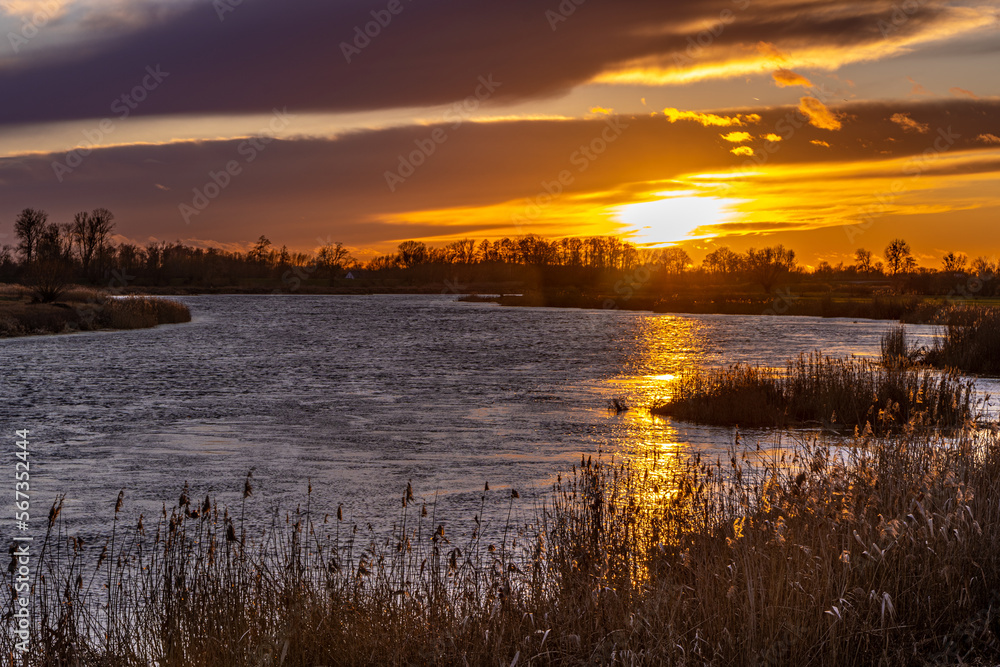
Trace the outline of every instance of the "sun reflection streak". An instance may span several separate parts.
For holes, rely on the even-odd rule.
[[[670,315],[648,317],[638,321],[635,336],[637,352],[627,365],[622,376],[608,380],[616,394],[624,394],[627,404],[635,407],[621,415],[623,431],[618,448],[620,455],[647,481],[638,492],[637,501],[644,507],[651,508],[671,499],[678,491],[676,480],[692,455],[692,445],[673,423],[651,415],[647,408],[655,401],[670,395],[672,385],[686,372],[701,366],[706,346],[704,325],[692,319]]]

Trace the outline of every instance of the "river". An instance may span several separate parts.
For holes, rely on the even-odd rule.
[[[333,513],[340,504],[348,520],[388,527],[398,514],[406,484],[412,482],[417,502],[429,504],[438,522],[469,526],[487,481],[494,508],[506,508],[510,487],[521,492],[516,511],[529,516],[552,481],[584,456],[634,456],[649,452],[722,454],[733,440],[733,430],[652,419],[642,407],[668,393],[672,377],[686,369],[749,362],[781,366],[786,359],[818,349],[830,355],[874,355],[889,321],[711,315],[683,316],[612,310],[504,308],[491,304],[457,302],[453,296],[273,296],[183,296],[193,315],[192,323],[142,330],[0,340],[2,411],[13,467],[14,429],[30,429],[32,507],[38,531],[54,496],[65,493],[64,516],[74,531],[92,538],[107,533],[118,491],[126,490],[126,511],[154,517],[175,502],[186,482],[194,499],[210,495],[231,506],[238,504],[245,474],[253,469],[252,511],[259,517],[303,503],[311,480],[313,509]],[[634,409],[615,415],[605,407],[611,397],[621,397]],[[927,343],[935,328],[910,325],[909,333]],[[742,437],[775,442],[775,434],[748,432]]]

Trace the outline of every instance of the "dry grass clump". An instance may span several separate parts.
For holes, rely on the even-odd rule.
[[[934,366],[953,368],[968,372],[992,375],[1000,375],[1000,307],[953,307],[941,315],[945,325],[945,330],[932,349],[927,352],[926,361]]]
[[[926,348],[909,344],[907,336],[905,326],[901,324],[895,324],[880,338],[880,356],[882,364],[889,368],[906,368],[917,365],[926,354]]]
[[[191,320],[189,309],[183,304],[177,301],[161,298],[129,296],[117,298],[103,298],[100,302],[100,308],[97,312],[96,322],[99,326],[114,329],[134,329],[154,327],[159,324],[183,323]]]
[[[673,398],[655,404],[650,410],[655,414],[701,423],[750,427],[777,427],[812,424],[823,424],[844,428],[863,428],[868,424],[877,433],[899,428],[915,419],[929,425],[947,427],[960,426],[973,416],[973,385],[952,374],[941,375],[909,368],[887,368],[873,361],[855,358],[836,359],[813,353],[788,362],[783,372],[739,363],[723,370],[694,371],[681,377],[675,384]]]
[[[484,536],[482,505],[461,545],[414,504],[408,487],[394,534],[359,536],[358,526],[305,509],[280,517],[263,533],[243,529],[242,521],[208,499],[198,503],[186,488],[179,503],[151,526],[120,524],[117,502],[112,534],[104,544],[86,545],[66,534],[54,505],[35,583],[32,648],[26,664],[209,666],[251,665],[456,664],[863,664],[994,663],[1000,659],[1000,441],[994,433],[965,431],[950,441],[924,431],[910,430],[884,438],[858,437],[843,451],[808,443],[785,455],[734,448],[728,462],[653,455],[618,464],[586,463],[556,485],[551,502],[530,529],[517,531],[509,524],[492,539]],[[11,639],[2,637],[0,649],[10,656]],[[516,493],[504,500],[509,518]]]

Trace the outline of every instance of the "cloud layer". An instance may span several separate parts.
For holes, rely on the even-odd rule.
[[[983,137],[996,137],[1000,102],[952,98],[946,101],[913,103],[902,109],[896,104],[858,104],[837,109],[845,120],[837,133],[815,127],[796,108],[744,109],[712,115],[722,118],[741,118],[748,137],[741,145],[754,153],[734,154],[716,125],[703,125],[701,116],[610,117],[573,121],[524,121],[412,127],[354,133],[333,140],[229,141],[124,146],[96,150],[59,183],[51,165],[66,156],[29,156],[0,160],[0,219],[11,220],[21,207],[46,207],[56,219],[67,219],[77,210],[105,206],[117,212],[121,231],[135,238],[204,238],[227,242],[243,240],[280,227],[283,241],[305,247],[327,233],[357,246],[445,233],[485,235],[513,232],[513,214],[556,191],[540,216],[529,217],[534,232],[555,234],[571,232],[559,226],[560,207],[580,201],[591,207],[640,202],[669,180],[691,174],[796,167],[781,177],[788,183],[810,178],[808,165],[824,165],[822,188],[839,178],[865,179],[865,164],[877,171],[881,161],[913,158],[919,162],[941,143],[949,154],[973,150],[988,151],[995,146]],[[934,163],[935,168],[987,173],[1000,167],[993,162]],[[890,119],[900,113],[931,128],[927,135],[906,130]],[[202,196],[207,206],[185,219],[181,205],[198,208]],[[387,184],[386,173],[403,175],[392,192]],[[480,211],[471,215],[447,214],[448,210]]]
[[[887,0],[790,3],[786,0],[728,1],[591,0],[583,4],[522,0],[473,4],[456,0],[423,3],[410,1],[245,0],[241,3],[116,4],[104,14],[91,15],[65,47],[42,46],[45,34],[0,62],[0,98],[18,102],[0,107],[0,123],[108,116],[113,104],[142,85],[147,67],[158,67],[171,74],[162,87],[131,109],[134,114],[214,113],[265,113],[278,106],[300,111],[350,111],[444,104],[473,95],[480,76],[492,75],[503,84],[494,99],[507,102],[560,94],[588,80],[643,81],[661,76],[674,81],[772,72],[781,85],[806,85],[808,80],[790,69],[806,62],[829,70],[855,58],[872,59],[903,52],[919,42],[977,33],[996,19],[985,10],[952,6],[940,0],[927,0],[903,20],[893,23],[894,3]],[[88,40],[88,31],[99,31],[101,42]],[[553,11],[566,20],[552,21]]]

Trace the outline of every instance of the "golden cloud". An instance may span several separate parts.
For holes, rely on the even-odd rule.
[[[0,10],[9,15],[30,17],[38,13],[44,15],[47,21],[60,17],[65,14],[66,6],[70,4],[71,0],[0,0]]]
[[[699,123],[706,127],[711,126],[729,127],[730,126],[741,126],[745,123],[758,123],[761,119],[760,115],[756,114],[737,114],[734,116],[721,116],[716,114],[687,111],[682,111],[675,108],[666,108],[663,112],[669,122],[673,123],[679,120],[691,120]]]
[[[725,140],[734,143],[740,143],[751,140],[751,136],[748,132],[742,131],[735,131],[727,134],[719,135]]]
[[[950,7],[934,21],[914,26],[912,30],[896,32],[889,38],[833,43],[827,43],[821,40],[791,41],[778,44],[759,42],[754,45],[717,43],[705,48],[699,59],[692,61],[683,52],[664,53],[634,58],[609,66],[590,80],[594,83],[641,85],[680,85],[706,80],[758,76],[762,71],[808,69],[832,72],[852,64],[878,61],[909,53],[924,45],[995,30],[996,17],[993,11],[979,7]],[[911,79],[913,95],[931,95],[925,88]]]
[[[752,148],[748,146],[740,146],[732,149],[729,151],[735,155],[742,156],[751,157],[755,154]]]
[[[897,113],[890,116],[890,121],[898,125],[907,131],[915,131],[923,134],[929,131],[929,125],[919,122],[914,120],[904,113]]]
[[[948,90],[951,94],[958,96],[962,95],[970,97],[973,99],[979,99],[979,97],[974,93],[968,90],[958,87],[953,87]]]
[[[831,146],[828,142],[820,140],[811,140],[810,143],[811,144],[823,147],[830,148]]]
[[[981,134],[976,137],[976,140],[988,144],[1000,144],[1000,137],[990,133],[985,134]]]
[[[800,99],[799,110],[809,118],[809,123],[818,128],[830,130],[841,130],[842,124],[832,112],[818,99],[814,97],[807,96]]]
[[[810,89],[813,85],[809,79],[802,75],[789,69],[781,68],[772,73],[773,78],[778,87],[782,87],[802,86]]]
[[[934,96],[934,93],[930,91],[925,87],[921,84],[916,81],[911,77],[908,76],[907,78],[913,85],[909,93],[910,96],[920,96],[924,95],[929,96]]]
[[[761,41],[756,45],[756,49],[759,54],[765,58],[783,62],[788,60],[788,55],[772,43]]]
[[[763,136],[766,141],[773,142],[779,142],[782,140],[782,136],[774,133],[770,133]]]

